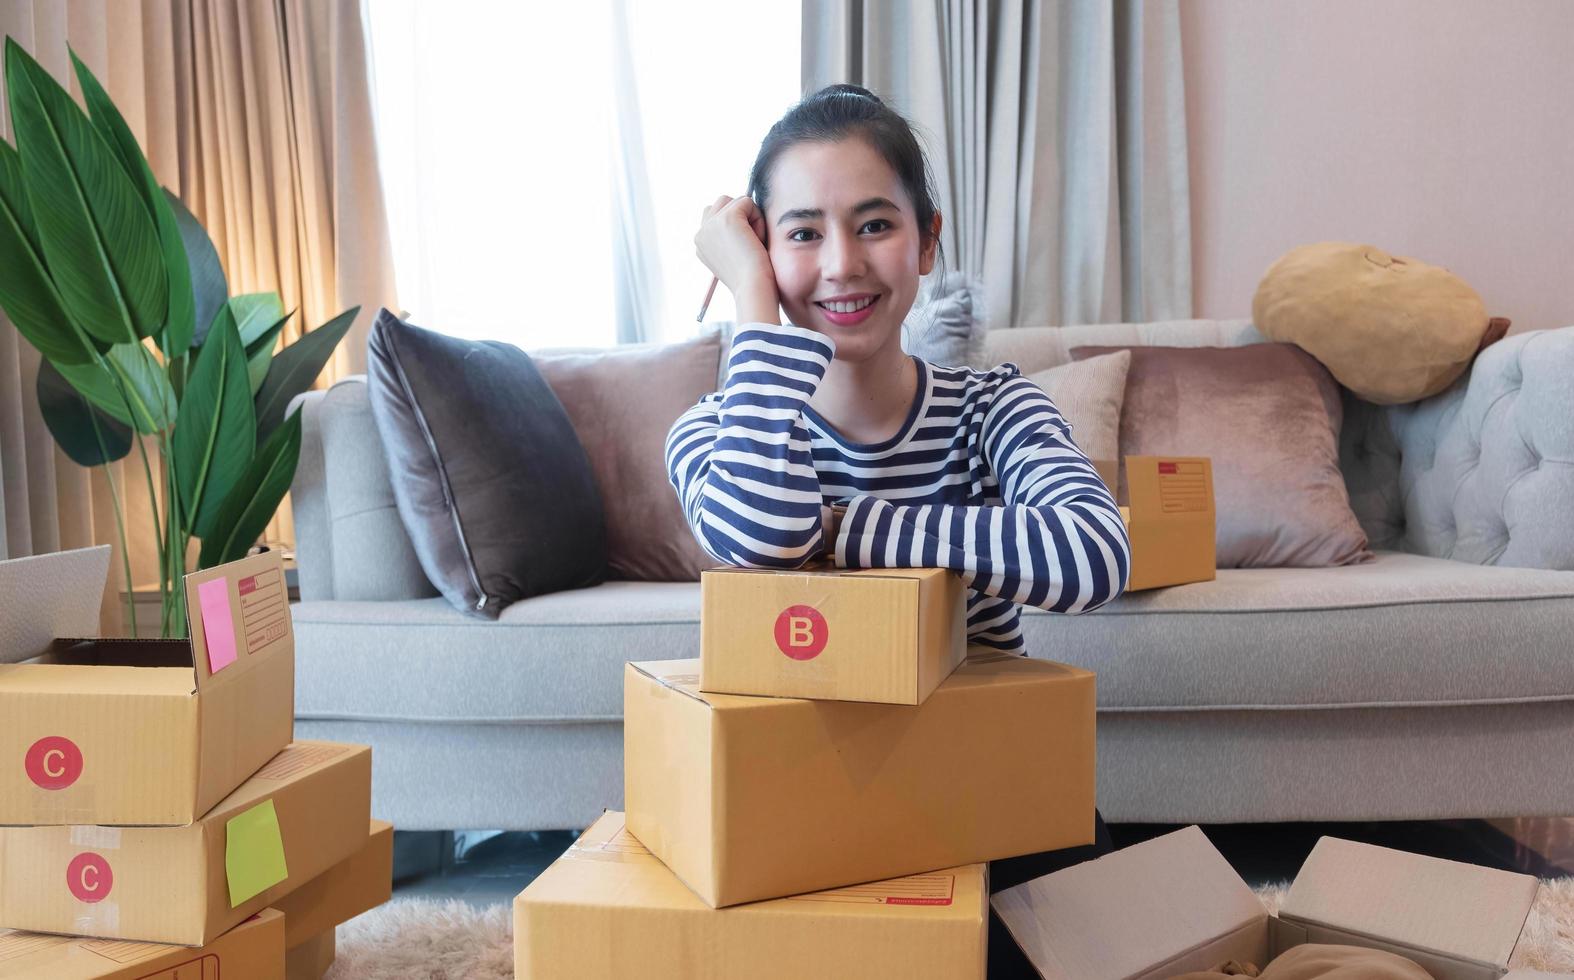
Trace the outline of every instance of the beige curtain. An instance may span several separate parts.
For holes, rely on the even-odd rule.
[[[839,81],[865,85],[907,115],[926,137],[945,222],[942,240],[948,267],[982,279],[991,327],[1169,319],[1191,316],[1189,187],[1178,0],[803,0],[803,82],[806,93]]]
[[[391,253],[377,167],[366,48],[359,0],[0,0],[0,33],[11,36],[76,93],[68,58],[68,43],[99,77],[137,135],[159,180],[181,196],[214,239],[232,294],[276,290],[297,314],[285,332],[286,343],[353,304],[363,311],[319,383],[364,369],[365,332],[379,305],[396,306]],[[34,395],[38,356],[0,316],[0,556],[11,557],[115,540],[108,475],[123,495],[131,542],[133,579],[140,585],[157,579],[143,468],[136,453],[104,473],[85,471],[58,453],[39,415]],[[119,554],[105,602],[106,629],[118,628]],[[292,543],[293,528],[285,506],[265,537]],[[0,107],[0,131],[10,138],[9,117]]]

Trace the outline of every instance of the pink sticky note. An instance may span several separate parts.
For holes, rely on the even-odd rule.
[[[198,584],[198,594],[211,674],[215,674],[236,661],[237,656],[227,578],[218,578]]]

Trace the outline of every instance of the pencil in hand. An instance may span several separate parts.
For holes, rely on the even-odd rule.
[[[708,289],[696,318],[697,322],[703,322],[719,279],[713,275],[712,281]]]

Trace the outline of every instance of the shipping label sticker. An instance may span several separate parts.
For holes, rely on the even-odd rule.
[[[950,874],[922,874],[796,896],[791,896],[789,900],[908,906],[951,906],[954,897],[955,877]]]
[[[81,948],[111,961],[124,964],[168,952],[169,947],[165,945],[141,942],[95,939],[80,942]]]
[[[236,662],[237,657],[237,647],[231,610],[228,579],[216,578],[199,584],[197,590],[211,676]]]
[[[288,873],[281,833],[273,800],[268,799],[229,819],[226,824],[225,865],[231,909],[273,886],[287,879]]]
[[[786,656],[796,661],[812,660],[825,650],[828,640],[828,626],[822,614],[814,606],[802,605],[793,605],[782,611],[777,618],[774,627],[774,636],[777,647]]]
[[[284,638],[288,627],[288,608],[287,595],[282,573],[276,568],[237,580],[237,584],[241,607],[241,622],[247,651],[255,653]]]
[[[23,957],[41,950],[68,943],[73,940],[68,937],[17,931],[0,931],[0,961]]]
[[[316,744],[292,743],[282,750],[260,770],[253,777],[277,780],[287,779],[316,765],[344,754],[350,750],[349,746],[338,744]]]
[[[1206,469],[1202,461],[1162,460],[1158,464],[1158,493],[1161,513],[1195,513],[1206,512],[1209,506],[1209,496]]]
[[[80,748],[69,739],[62,736],[47,736],[36,741],[27,751],[24,758],[24,769],[30,780],[44,790],[58,790],[66,788],[75,783],[82,773],[84,762]]]

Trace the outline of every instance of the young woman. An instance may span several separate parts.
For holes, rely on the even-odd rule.
[[[1007,363],[988,371],[934,366],[902,351],[902,327],[918,293],[919,279],[936,265],[941,223],[922,150],[906,120],[864,88],[835,84],[804,99],[771,128],[756,156],[747,197],[721,197],[705,210],[695,241],[699,256],[736,298],[737,324],[723,390],[706,396],[674,423],[665,446],[669,475],[700,544],[717,561],[750,567],[796,568],[824,554],[842,568],[943,567],[959,572],[968,587],[968,642],[1010,652],[1024,653],[1018,603],[1071,614],[1094,609],[1120,594],[1129,579],[1130,545],[1118,508],[1047,394]],[[995,891],[1109,851],[1112,843],[1097,816],[1095,845],[991,863],[991,888]],[[1036,976],[992,915],[989,976]]]
[[[835,84],[804,99],[769,130],[752,170],[748,197],[720,198],[706,210],[695,242],[700,258],[735,295],[738,321],[724,390],[707,396],[674,423],[665,448],[669,474],[700,544],[718,561],[752,567],[796,568],[824,553],[843,568],[942,567],[959,572],[967,586],[969,643],[1024,653],[1018,603],[1071,614],[1094,609],[1121,593],[1129,575],[1129,542],[1116,505],[1048,395],[1008,363],[987,371],[935,366],[903,353],[901,328],[924,276],[935,266],[941,225],[922,152],[906,120],[864,88]]]

